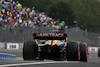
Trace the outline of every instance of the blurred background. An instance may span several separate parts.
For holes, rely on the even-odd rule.
[[[100,0],[0,0],[0,50],[3,49],[22,49],[23,47],[23,42],[31,40],[33,40],[33,33],[47,33],[56,32],[60,30],[61,30],[68,34],[68,41],[77,41],[85,43],[90,47],[98,47],[100,43]],[[6,52],[4,51],[3,53],[7,53],[7,50]]]

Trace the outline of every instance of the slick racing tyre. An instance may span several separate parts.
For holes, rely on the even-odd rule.
[[[69,42],[68,41],[66,50],[67,56],[67,60],[70,61],[78,61],[79,57],[78,59],[78,43],[76,42]]]
[[[100,57],[100,49],[98,49],[98,57]]]
[[[23,59],[26,60],[36,60],[37,53],[38,49],[37,44],[33,41],[26,41],[28,42],[24,42],[23,53]]]
[[[80,61],[88,62],[87,61],[87,45],[85,44],[80,43]]]

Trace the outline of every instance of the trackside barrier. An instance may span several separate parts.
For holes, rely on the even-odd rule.
[[[98,47],[88,47],[89,53],[97,53],[98,51]]]
[[[6,42],[0,42],[0,49],[22,49],[23,47],[23,43],[18,43]]]
[[[16,60],[16,55],[5,53],[0,53],[0,60]]]

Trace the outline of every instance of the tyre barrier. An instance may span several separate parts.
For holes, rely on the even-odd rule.
[[[16,55],[5,53],[0,53],[0,60],[11,60],[9,61],[13,60],[16,60]]]

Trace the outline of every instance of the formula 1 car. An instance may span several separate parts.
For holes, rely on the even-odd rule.
[[[48,59],[57,61],[58,60],[65,60],[67,59],[69,61],[83,61],[87,62],[88,53],[87,49],[87,45],[85,43],[75,42],[67,42],[67,34],[61,33],[34,33],[33,36],[33,41],[30,41],[24,42],[23,53],[23,59],[26,60],[41,60]]]

